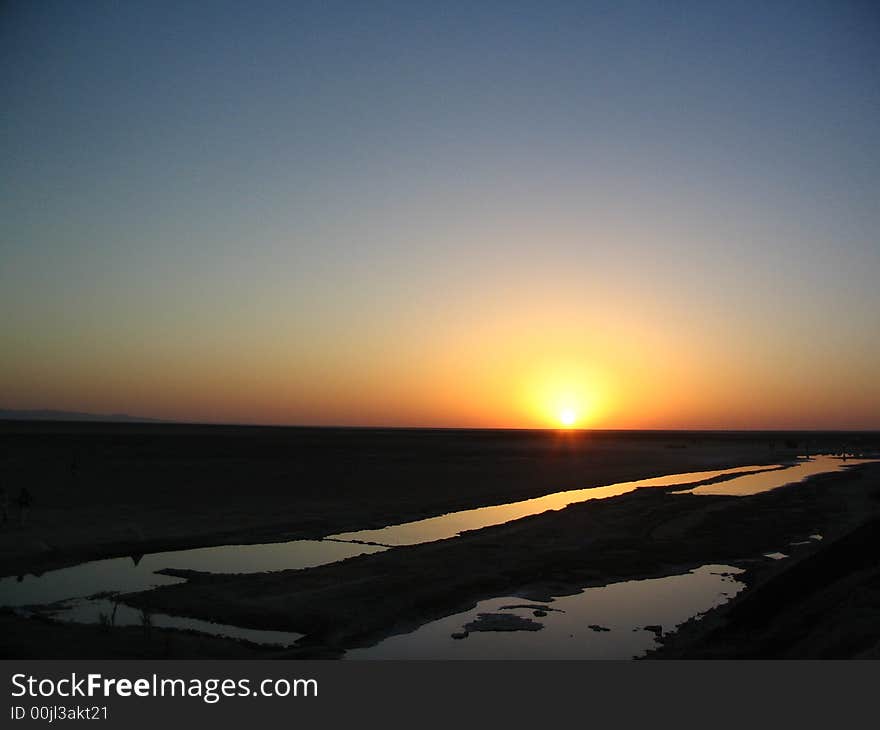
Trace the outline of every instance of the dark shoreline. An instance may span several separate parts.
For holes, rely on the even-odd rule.
[[[705,629],[722,624],[728,610],[751,597],[753,589],[784,576],[794,567],[822,556],[841,539],[853,534],[865,534],[864,503],[873,505],[872,530],[880,513],[880,466],[870,465],[847,472],[813,477],[805,483],[748,498],[684,496],[684,500],[703,505],[709,523],[702,526],[703,538],[692,534],[688,540],[700,539],[699,549],[706,547],[706,532],[714,533],[711,559],[682,557],[675,563],[673,554],[654,555],[652,568],[632,556],[626,545],[612,539],[613,552],[591,568],[582,561],[560,562],[565,550],[549,552],[557,563],[552,575],[523,584],[510,574],[493,584],[479,586],[474,599],[447,600],[426,611],[423,604],[411,619],[394,607],[394,595],[385,594],[386,615],[384,629],[355,632],[346,637],[338,629],[330,642],[313,637],[292,650],[265,647],[177,630],[153,629],[149,636],[136,626],[108,631],[97,626],[63,625],[47,620],[18,618],[9,612],[0,612],[0,624],[7,630],[0,654],[9,657],[89,657],[196,658],[200,656],[224,656],[230,658],[340,658],[345,648],[368,645],[386,636],[414,629],[429,619],[471,608],[487,592],[513,593],[531,601],[548,601],[553,596],[573,594],[588,586],[605,584],[614,580],[660,577],[680,573],[706,562],[725,562],[747,569],[740,577],[751,587],[732,603],[714,610],[699,622],[692,622],[664,640],[664,646],[645,658],[724,658],[744,654],[753,658],[776,658],[772,653],[729,652],[729,646],[703,637]],[[588,503],[553,513],[471,533],[457,540],[433,544],[442,553],[454,545],[485,558],[485,544],[493,542],[490,532],[504,532],[505,544],[519,533],[519,543],[546,531],[553,514],[566,517],[568,538],[572,538],[571,528],[582,525]],[[764,536],[748,545],[720,547],[716,528],[732,518],[755,512],[747,502],[762,501]],[[826,530],[826,540],[795,549],[791,559],[777,563],[760,559],[761,550],[780,547],[782,533],[801,537],[812,528]],[[609,512],[632,517],[634,500],[646,497],[655,505],[671,499],[652,489],[606,501]],[[361,580],[364,572],[356,567],[360,557],[344,563],[295,573],[312,575],[325,570],[338,575],[348,573]],[[186,608],[185,604],[173,599],[164,607],[152,591],[141,596],[154,610]],[[191,586],[198,592],[200,584],[239,584],[236,577],[200,576]],[[880,637],[878,628],[851,653],[829,653],[836,658],[862,654]],[[647,535],[680,513],[675,509],[670,513],[655,512],[647,527]],[[712,502],[728,504],[736,513],[725,512],[712,518]],[[760,620],[768,626],[778,625],[778,618],[769,612],[760,614]],[[283,574],[264,574],[246,577],[258,583]],[[779,512],[799,516],[780,527]],[[335,614],[336,628],[343,629],[346,623],[344,615]],[[360,623],[363,605],[347,618]],[[268,626],[254,614],[246,624]],[[410,594],[417,585],[404,583],[399,587]],[[734,525],[727,537],[740,537]],[[610,545],[607,541],[598,541],[597,547]],[[846,566],[834,568],[845,575]],[[411,561],[393,560],[400,566]],[[277,584],[290,583],[283,577]],[[234,591],[240,595],[241,583]],[[212,609],[203,615],[217,614]],[[468,549],[463,543],[474,542]]]
[[[691,620],[663,641],[662,646],[648,653],[647,659],[835,659],[843,658],[880,659],[880,631],[876,625],[880,612],[880,515],[874,517],[816,549],[795,555],[783,564],[762,572],[746,574],[751,588],[698,622]]]
[[[4,574],[39,571],[88,559],[208,545],[322,537],[337,532],[381,526],[463,509],[655,475],[786,461],[802,451],[827,452],[843,446],[877,448],[878,433],[832,433],[788,443],[775,432],[740,434],[657,432],[626,438],[591,433],[423,432],[282,430],[273,432],[199,428],[186,432],[156,424],[68,424],[20,428],[0,423],[6,477],[34,480],[38,504],[27,530],[0,533],[10,547],[0,562]],[[874,464],[752,497],[669,495],[675,488],[653,488],[475,531],[456,539],[404,548],[310,569],[243,576],[192,575],[188,583],[127,597],[126,601],[152,610],[257,628],[293,630],[308,635],[296,648],[282,651],[240,643],[238,650],[208,636],[180,642],[170,656],[215,656],[332,657],[474,605],[480,599],[504,592],[541,600],[622,579],[659,577],[713,562],[741,565],[752,584],[769,569],[755,557],[810,534],[843,535],[877,512],[878,500],[865,496],[880,484],[880,470]],[[103,632],[88,626],[51,626],[4,612],[0,616],[9,636],[0,653],[20,656],[161,656],[156,643],[131,630]],[[141,534],[120,540],[107,527],[136,520]],[[57,543],[48,550],[33,549],[26,541],[40,539]],[[151,637],[173,637],[187,632],[153,629]],[[824,550],[825,544],[800,548],[800,554]],[[54,512],[43,504],[58,501]]]

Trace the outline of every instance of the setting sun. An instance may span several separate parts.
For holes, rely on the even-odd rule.
[[[615,384],[586,357],[579,358],[568,355],[550,357],[534,366],[521,382],[523,411],[537,427],[550,428],[602,428],[607,415],[617,400]]]

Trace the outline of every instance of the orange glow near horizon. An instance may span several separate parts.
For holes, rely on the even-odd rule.
[[[602,427],[603,412],[608,406],[610,389],[606,378],[602,377],[593,369],[587,368],[572,359],[536,368],[524,378],[522,388],[525,395],[526,409],[532,422],[538,427],[571,429],[576,428]],[[600,404],[604,404],[606,408],[599,408]]]
[[[876,428],[880,401],[869,356],[860,370],[852,360],[808,357],[814,346],[778,337],[759,320],[719,329],[712,317],[703,322],[700,311],[692,312],[686,326],[669,326],[637,292],[602,291],[598,283],[582,294],[572,281],[522,298],[530,273],[520,280],[481,299],[415,300],[406,307],[386,305],[387,317],[366,310],[360,318],[321,322],[302,318],[293,303],[275,302],[272,317],[174,318],[162,309],[118,320],[125,325],[108,331],[83,329],[39,340],[23,328],[0,367],[0,406],[12,409],[51,409],[109,414],[116,413],[179,421],[284,425],[573,429],[748,428]],[[159,331],[156,322],[166,322],[169,329]]]
[[[864,399],[869,375],[847,379],[844,372],[820,375],[839,384],[833,393],[818,387],[817,376],[780,367],[777,374],[759,367],[762,361],[731,357],[708,339],[688,341],[652,335],[621,323],[613,336],[595,328],[590,339],[576,342],[573,325],[542,329],[515,317],[461,330],[416,332],[398,342],[365,335],[357,342],[343,337],[331,347],[318,342],[304,354],[296,340],[277,340],[268,348],[254,333],[252,349],[237,348],[235,337],[209,347],[204,336],[174,353],[156,349],[96,353],[80,358],[43,357],[37,367],[11,357],[0,369],[0,379],[17,385],[6,389],[5,408],[121,413],[169,420],[287,425],[574,429],[751,428],[870,428],[877,397]],[[518,337],[510,332],[515,323],[520,323]]]

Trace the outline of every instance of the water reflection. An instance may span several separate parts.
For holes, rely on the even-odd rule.
[[[146,590],[159,586],[182,582],[181,578],[159,574],[154,571],[170,568],[221,573],[247,573],[312,567],[386,549],[381,547],[315,540],[300,540],[292,542],[251,545],[230,545],[94,561],[67,568],[47,572],[38,576],[30,575],[0,579],[0,606],[43,605],[69,599],[105,593],[121,593]]]
[[[789,557],[787,554],[780,552],[771,552],[769,553],[765,553],[764,556],[770,559],[775,560],[783,560]]]
[[[347,659],[627,659],[639,656],[658,645],[658,638],[691,618],[726,602],[746,586],[735,578],[743,570],[725,565],[705,565],[687,573],[660,578],[622,582],[586,589],[576,595],[560,597],[543,606],[527,603],[520,598],[507,596],[481,601],[474,609],[429,623],[408,634],[389,637],[373,647],[348,651]],[[510,614],[520,617],[517,623],[489,619],[488,626],[521,625],[524,630],[468,631],[463,627],[479,625],[481,613],[496,616]],[[538,624],[541,630],[528,630],[527,623]]]
[[[156,613],[151,613],[146,615],[150,626],[194,631],[215,636],[243,640],[258,644],[288,647],[304,636],[300,633],[251,629],[189,618]],[[108,599],[77,599],[65,603],[54,610],[40,612],[59,621],[92,624],[104,623],[109,627],[134,626],[144,626],[145,615],[142,611]]]
[[[669,475],[586,489],[570,490],[518,502],[458,512],[418,521],[377,529],[334,535],[324,540],[300,540],[276,543],[244,545],[228,545],[157,553],[94,561],[42,574],[0,578],[0,606],[43,605],[59,601],[105,593],[120,593],[146,590],[159,586],[180,582],[180,578],[155,573],[167,568],[217,573],[248,573],[307,568],[339,561],[354,556],[379,552],[391,545],[410,545],[452,537],[463,531],[499,524],[549,510],[560,509],[572,503],[615,496],[640,488],[682,485],[734,474],[749,474],[768,467],[753,466]]]
[[[49,571],[38,576],[28,575],[0,579],[0,606],[44,605],[71,598],[110,592],[130,592],[181,582],[182,579],[153,573],[139,565],[133,566],[130,558],[117,558],[90,562],[59,570]]]
[[[745,466],[736,468],[675,474],[613,484],[607,486],[565,491],[523,501],[456,512],[423,520],[371,530],[366,530],[332,535],[330,539],[359,541],[394,546],[410,545],[454,537],[462,532],[504,523],[550,510],[558,510],[575,503],[618,496],[639,488],[662,487],[691,484],[727,475],[750,473],[760,470],[778,469],[772,466]],[[780,473],[788,471],[781,468]]]
[[[145,590],[180,582],[184,579],[155,572],[167,568],[218,573],[249,573],[313,567],[360,555],[380,552],[391,546],[410,545],[454,537],[464,531],[500,524],[550,510],[558,510],[574,503],[617,496],[644,487],[685,486],[720,477],[730,477],[727,481],[680,490],[673,493],[744,495],[753,494],[802,480],[814,474],[836,471],[873,460],[817,457],[785,467],[755,466],[677,474],[614,484],[608,486],[560,492],[529,500],[463,511],[379,529],[337,534],[322,540],[305,540],[253,545],[230,545],[157,553],[94,561],[38,575],[13,576],[0,579],[0,607],[41,606],[83,598]],[[92,602],[66,605],[66,620],[76,620],[85,610],[92,619],[100,612]],[[496,641],[490,637],[477,639],[470,644]],[[630,646],[631,642],[618,643],[614,646]],[[820,540],[821,536],[812,534],[811,539]],[[161,620],[176,621],[176,616]]]
[[[808,460],[804,460],[782,471],[766,471],[743,476],[733,480],[706,485],[674,493],[688,493],[700,495],[715,495],[748,496],[772,490],[790,484],[802,481],[808,477],[823,473],[837,472],[849,467],[876,461],[872,459],[846,459],[830,456],[815,456]]]

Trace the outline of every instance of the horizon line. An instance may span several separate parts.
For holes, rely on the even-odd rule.
[[[611,427],[603,428],[581,427],[458,426],[354,424],[260,423],[227,421],[172,420],[145,416],[135,416],[125,413],[102,414],[74,411],[69,412],[50,409],[0,409],[0,423],[80,423],[170,426],[198,426],[213,427],[360,430],[467,431],[507,431],[530,432],[585,433],[646,433],[685,432],[734,433],[880,433],[880,427],[727,427],[716,425],[704,425],[665,427]],[[10,413],[21,414],[9,417]]]

